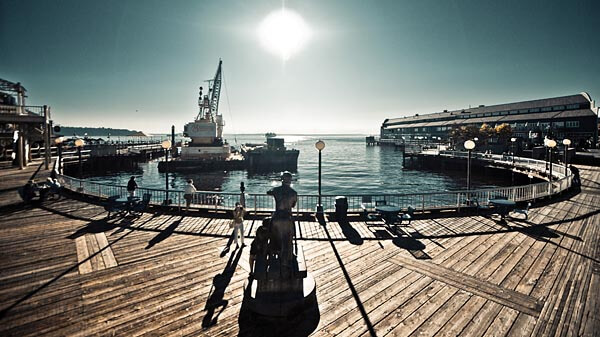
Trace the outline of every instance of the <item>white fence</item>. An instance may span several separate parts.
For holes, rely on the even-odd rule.
[[[361,212],[363,204],[372,209],[379,200],[405,209],[411,206],[419,211],[467,208],[473,198],[483,201],[497,197],[503,197],[517,202],[533,200],[557,194],[570,188],[572,183],[572,176],[569,171],[565,177],[565,169],[563,165],[554,164],[555,168],[553,174],[555,180],[520,186],[502,187],[471,190],[400,194],[346,195],[349,212]],[[126,186],[115,185],[93,182],[62,175],[58,178],[64,187],[75,192],[102,198],[116,195],[123,196],[127,195]],[[240,193],[232,193],[199,191],[193,195],[191,206],[195,208],[210,209],[218,211],[232,210],[240,199]],[[151,195],[151,204],[159,205],[165,204],[165,200],[169,200],[169,205],[180,207],[185,206],[184,194],[182,190],[173,190],[138,188],[135,195],[141,196],[147,193]],[[265,194],[246,194],[246,209],[251,212],[268,212],[274,210],[274,202],[273,197]],[[546,165],[545,161],[514,157],[515,167],[522,169],[540,172],[546,172]],[[314,212],[318,199],[318,195],[299,195],[295,210],[297,213]],[[335,210],[335,195],[321,195],[324,210],[330,212]],[[512,163],[512,156],[508,159],[503,156],[476,154],[477,159]],[[466,153],[451,152],[439,154],[457,157],[466,156]]]

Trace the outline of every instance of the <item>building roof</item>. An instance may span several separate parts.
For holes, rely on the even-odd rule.
[[[551,98],[541,99],[519,102],[477,107],[473,108],[424,114],[417,114],[410,116],[398,118],[386,119],[383,124],[383,127],[390,129],[409,127],[436,126],[442,125],[508,122],[522,120],[579,117],[586,116],[596,116],[595,112],[590,108],[571,110],[527,113],[491,116],[485,116],[474,118],[459,118],[465,114],[479,114],[547,107],[578,104],[587,104],[591,103],[591,99],[587,93],[580,93],[580,94]]]

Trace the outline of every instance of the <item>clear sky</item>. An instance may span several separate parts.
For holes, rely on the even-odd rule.
[[[0,78],[22,83],[28,90],[28,105],[51,105],[53,119],[60,124],[74,126],[99,126],[135,129],[153,133],[167,133],[173,123],[178,131],[197,114],[197,90],[204,80],[214,77],[219,57],[223,59],[225,80],[220,107],[226,121],[225,133],[377,133],[383,119],[481,104],[487,105],[572,94],[587,91],[597,101],[600,96],[600,27],[598,23],[600,1],[554,1],[550,0],[390,1],[286,1],[284,6],[303,17],[311,33],[303,49],[283,61],[262,46],[257,33],[261,21],[270,13],[281,8],[281,1],[162,1],[0,0]]]

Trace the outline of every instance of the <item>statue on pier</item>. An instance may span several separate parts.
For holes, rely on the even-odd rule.
[[[313,277],[308,272],[302,246],[294,241],[295,226],[292,211],[298,200],[297,192],[291,187],[292,174],[286,171],[281,174],[282,185],[272,189],[266,193],[275,198],[275,210],[272,217],[264,219],[262,226],[257,229],[256,236],[252,244],[249,261],[251,270],[251,274],[245,287],[245,306],[253,312],[262,316],[283,317],[314,309],[318,312],[318,307],[316,299],[316,284]]]
[[[267,192],[268,195],[272,195],[275,199],[276,206],[275,211],[271,220],[271,248],[272,252],[277,253],[280,257],[282,265],[289,266],[292,260],[294,227],[294,223],[292,217],[292,210],[297,201],[297,192],[291,186],[292,178],[292,174],[286,171],[282,173],[281,177],[282,181],[282,185]]]

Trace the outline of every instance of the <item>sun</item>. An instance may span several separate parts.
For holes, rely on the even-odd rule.
[[[308,40],[310,36],[310,29],[302,17],[298,14],[290,10],[282,8],[269,14],[261,23],[258,29],[258,34],[262,45],[269,51],[281,57],[283,61],[288,60],[294,54],[301,50]]]

